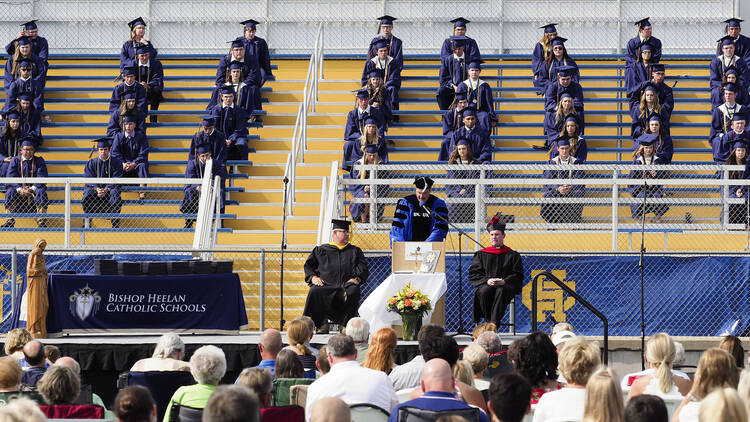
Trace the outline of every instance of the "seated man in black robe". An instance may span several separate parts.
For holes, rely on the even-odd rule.
[[[304,265],[305,281],[310,287],[303,314],[312,318],[319,333],[328,333],[329,327],[328,320],[343,326],[350,319],[356,315],[359,304],[360,294],[360,286],[366,282],[369,272],[365,258],[361,249],[349,243],[349,221],[333,219],[332,224],[332,243],[320,245],[314,248]]]
[[[474,296],[474,321],[479,322],[483,317],[486,322],[500,324],[506,308],[516,294],[521,293],[523,281],[523,267],[520,254],[504,245],[505,231],[505,222],[496,215],[491,220],[487,227],[492,245],[475,253],[469,271],[469,280],[476,288]]]

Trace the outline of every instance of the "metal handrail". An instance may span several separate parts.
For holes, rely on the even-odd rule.
[[[606,366],[608,362],[608,320],[603,314],[592,305],[584,299],[577,293],[566,285],[554,275],[547,271],[543,271],[535,276],[532,280],[532,286],[531,299],[532,303],[531,316],[531,320],[532,332],[537,331],[537,310],[538,288],[538,281],[541,277],[545,277],[554,283],[590,311],[603,322],[603,347],[604,349],[603,362]]]

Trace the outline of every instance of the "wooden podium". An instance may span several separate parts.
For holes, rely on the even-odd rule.
[[[417,260],[414,258],[407,257],[407,249],[411,249],[416,246],[422,245],[429,245],[430,250],[440,251],[440,255],[434,273],[445,273],[445,255],[444,242],[393,242],[392,253],[392,272],[403,271],[416,271],[421,264],[421,259]],[[445,321],[445,294],[437,302],[432,304],[433,312],[431,316],[430,322],[444,327]],[[401,336],[401,326],[392,326],[400,338]],[[427,249],[423,246],[420,249],[424,250]]]

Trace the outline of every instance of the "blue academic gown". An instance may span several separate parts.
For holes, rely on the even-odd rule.
[[[395,60],[397,60],[403,63],[403,53],[402,40],[401,40],[395,36],[391,35],[389,42],[388,55],[392,57]],[[372,39],[368,51],[368,59],[369,59],[377,55],[375,48],[375,43],[380,40],[386,38],[382,35],[379,35]]]
[[[109,122],[107,126],[107,136],[112,138],[118,133],[122,132],[122,127],[120,121],[121,116],[119,109],[111,113]],[[146,125],[145,120],[146,114],[136,109],[132,111],[136,117],[136,123],[135,132],[141,133],[145,135],[146,131]]]
[[[750,108],[740,105],[742,104],[735,103],[735,107],[731,108],[724,104],[717,107],[712,111],[711,127],[709,137],[709,143],[713,146],[715,138],[723,133],[731,130],[731,121],[733,116],[737,113],[744,114],[747,118],[749,115]]]
[[[743,141],[747,144],[750,144],[750,132],[746,129],[740,134],[736,133],[731,129],[717,137],[712,144],[712,152],[714,160],[717,164],[725,163],[728,158],[735,142],[739,141]]]
[[[458,92],[462,92],[466,93],[469,106],[476,110],[477,120],[481,126],[489,131],[493,122],[497,124],[498,118],[494,109],[494,104],[492,90],[488,83],[480,79],[472,85],[471,81],[468,79],[459,84]]]
[[[633,113],[633,109],[639,107],[641,95],[647,84],[651,83],[655,88],[662,110],[666,110],[670,118],[674,108],[674,103],[673,88],[665,83],[653,84],[652,79],[649,79],[641,82],[638,87],[634,89],[630,97],[629,103],[631,114]]]
[[[732,65],[736,67],[738,72],[741,73],[738,85],[745,91],[747,91],[750,84],[750,71],[745,61],[735,54],[735,55],[731,60],[729,66],[725,65],[723,56],[718,56],[713,58],[710,64],[710,74],[709,78],[710,86],[712,90],[716,88],[720,89],[722,85],[724,75],[727,68]]]
[[[391,123],[393,119],[392,108],[392,103],[390,91],[385,86],[380,88],[377,95],[374,94],[374,88],[368,88],[368,92],[370,99],[370,103],[371,107],[374,107],[379,109],[382,113],[386,123],[386,125]],[[377,107],[373,105],[377,101]]]
[[[425,205],[431,212],[431,215],[421,209],[417,197],[413,194],[400,199],[397,204],[390,233],[390,238],[391,242],[398,241],[416,241],[439,242],[444,240],[448,232],[448,225],[442,220],[435,217],[435,213],[448,220],[448,209],[446,203],[441,199],[431,194]],[[416,238],[413,232],[414,218],[428,219],[429,226],[427,232],[427,237],[423,239]]]
[[[644,188],[644,171],[640,170],[630,170],[629,178],[635,183],[627,187],[633,198],[644,198],[644,194],[648,198],[664,198],[664,191],[662,185],[654,185],[650,183]],[[669,205],[649,203],[647,199],[645,214],[653,213],[657,216],[662,216],[669,210]],[[642,201],[630,204],[632,218],[639,218],[642,214]],[[649,170],[645,172],[646,179],[664,179],[669,177],[668,171],[656,170],[656,176],[652,176]],[[653,156],[653,165],[665,164],[659,156]],[[641,156],[636,156],[633,161],[633,164],[643,164],[643,160]]]
[[[149,67],[138,65],[138,71],[136,75],[136,82],[146,82],[149,90],[157,90],[160,94],[164,87],[164,80],[163,82],[164,74],[162,62],[153,58],[149,58]]]
[[[712,110],[724,103],[724,92],[723,87],[716,87],[711,89],[710,99],[711,99]],[[741,89],[736,93],[735,102],[740,104],[744,106],[750,106],[750,93],[745,90]]]
[[[246,54],[251,54],[257,58],[260,69],[260,86],[263,86],[268,79],[269,76],[273,76],[271,67],[269,47],[265,39],[256,36],[251,40],[244,38],[243,40],[245,47]]]
[[[44,89],[46,82],[47,68],[43,60],[35,55],[33,53],[29,59],[32,63],[32,79],[36,80]],[[7,91],[13,81],[19,77],[18,70],[16,68],[16,74],[12,74],[13,64],[13,56],[10,56],[6,62],[4,73],[4,89]]]
[[[361,216],[365,209],[366,204],[360,203],[351,203],[349,207],[350,214],[353,221],[361,221]],[[350,185],[352,184],[346,186],[354,198],[364,198],[367,193],[365,190],[365,185]],[[377,197],[380,198],[386,197],[390,186],[381,184],[382,185],[373,185],[377,190]],[[350,173],[350,179],[354,179],[358,180],[360,177],[360,172],[358,171],[352,166]],[[382,204],[377,207],[377,216],[378,220],[381,218],[385,207]],[[388,173],[384,170],[378,170],[378,178],[386,178]],[[363,159],[361,158],[356,162],[361,165],[363,164]],[[365,179],[369,177],[369,171],[366,172]]]
[[[537,86],[536,80],[540,77],[540,73],[542,72],[542,65],[545,61],[544,56],[544,47],[541,42],[537,42],[532,53],[532,72],[534,76],[534,86]],[[552,54],[551,47],[548,50],[548,56]],[[540,93],[544,93],[543,89]]]
[[[580,137],[575,143],[575,147],[573,147],[573,142],[571,139],[571,148],[570,155],[576,159],[578,164],[582,164],[586,162],[588,150],[586,141],[584,137]],[[550,145],[549,159],[551,160],[559,155],[557,148],[554,148]],[[565,135],[564,138],[570,140],[569,136]]]
[[[580,83],[580,74],[578,66],[574,59],[566,57],[561,60],[557,60],[553,58],[549,63],[543,60],[538,67],[539,71],[533,82],[535,87],[537,87],[542,93],[546,92],[547,86],[556,82],[557,82],[557,74],[561,66],[572,66],[576,68],[572,76],[572,80],[577,83]]]
[[[655,145],[656,149],[655,152],[656,156],[660,158],[663,164],[670,164],[672,160],[674,148],[673,147],[673,140],[669,134],[660,134],[659,138],[656,140]],[[640,146],[640,143],[637,138],[633,138],[633,152],[637,151]]]
[[[40,141],[37,146],[41,145],[42,141],[41,126],[41,114],[32,104],[27,114],[19,111],[20,117],[20,125],[19,129],[21,133],[28,134],[32,134],[36,136]]]
[[[557,224],[562,223],[580,223],[584,204],[580,203],[545,203],[541,204],[540,215],[549,223]],[[545,190],[542,197],[549,198],[582,198],[585,194],[585,185],[579,184],[571,184],[571,190],[569,194],[564,195],[558,191],[559,183],[550,183],[545,185]],[[584,179],[585,175],[582,170],[558,169],[554,170],[544,170],[543,175],[543,179]],[[555,165],[564,165],[558,155],[548,161],[548,164]],[[583,163],[571,155],[570,160],[570,165],[576,165]]]
[[[735,50],[735,55],[736,55],[742,58],[748,68],[750,68],[750,37],[740,34],[738,38],[734,40]],[[720,55],[722,52],[720,43],[717,49],[717,55]]]
[[[374,119],[376,123],[380,137],[384,138],[386,127],[385,118],[382,111],[378,108],[369,106],[363,113],[359,114],[359,107],[356,107],[347,114],[347,119],[345,128],[344,139],[346,141],[357,141],[359,140],[364,129],[364,122],[370,117]]]
[[[467,37],[466,38],[464,53],[467,58],[481,59],[481,54],[476,41],[473,38]],[[442,45],[441,50],[441,58],[449,55],[453,55],[453,51],[452,44],[450,37],[445,39]]]
[[[573,98],[573,102],[574,106],[577,111],[584,111],[584,100],[583,91],[581,85],[575,82],[571,81],[568,87],[564,87],[558,82],[549,85],[545,94],[545,111],[550,112],[554,112],[556,109],[559,97],[564,93],[570,94]]]
[[[120,54],[120,63],[121,69],[125,64],[137,63],[136,45],[139,44],[131,40],[128,40],[123,43]],[[154,60],[158,54],[158,50],[155,49],[150,41],[147,41],[147,46],[149,50],[149,56],[150,60]]]
[[[257,94],[257,89],[250,87],[243,82],[233,85],[233,87],[235,92],[233,104],[244,109],[247,116],[252,116],[254,109],[254,100],[253,96]],[[206,110],[210,112],[215,106],[221,103],[220,94],[222,87],[217,85],[213,90]]]
[[[631,137],[636,137],[641,135],[648,126],[649,120],[655,114],[652,110],[645,117],[641,117],[639,108],[631,109]],[[659,118],[660,118],[663,130],[668,134],[670,133],[670,114],[663,108],[658,114]]]
[[[441,57],[441,62],[439,74],[440,81],[440,85],[437,92],[438,102],[442,109],[448,109],[453,98],[455,91],[452,85],[459,86],[462,82],[468,78],[467,64],[471,61],[469,56],[465,53],[462,59],[456,59],[452,53],[449,55]]]
[[[48,60],[49,52],[48,41],[44,37],[39,36],[35,39],[31,39],[32,49],[33,53],[37,56],[46,64]],[[15,46],[12,40],[6,47],[6,51],[8,55],[12,57],[15,51]]]
[[[202,144],[207,144],[211,145],[211,156],[214,161],[214,166],[216,166],[218,161],[221,168],[226,168],[227,155],[228,153],[226,146],[226,135],[215,128],[209,136],[202,130],[193,135],[188,156],[189,160],[193,160],[198,146]]]
[[[638,62],[634,62],[630,65],[626,66],[625,71],[625,85],[627,97],[632,97],[634,93],[639,92],[647,82],[651,80],[651,65],[647,66],[639,61]]]
[[[25,93],[29,93],[32,97],[32,103],[35,108],[41,112],[44,110],[43,86],[37,80],[30,78],[24,81],[20,78],[16,78],[6,90],[6,102],[2,111],[5,112],[11,108],[17,106],[17,99],[20,94]]]
[[[442,126],[443,136],[445,137],[449,135],[454,131],[458,129],[463,126],[463,122],[460,114],[455,105],[443,113],[442,120]],[[489,130],[488,127],[484,129]]]
[[[23,161],[21,156],[14,156],[8,164],[6,177],[48,177],[48,172],[45,160],[39,156],[34,156],[31,161],[33,161],[33,165],[29,165],[28,161]],[[16,208],[16,202],[21,198],[16,189],[23,186],[20,184],[7,184],[5,202],[6,209],[11,209]],[[47,188],[45,184],[34,184],[34,201],[35,207],[39,207],[46,206],[48,201],[47,194]]]
[[[360,144],[361,140],[356,141],[349,141],[345,142],[343,149],[342,169],[346,170],[350,170],[350,164],[359,160],[364,156]],[[380,137],[378,141],[378,149],[377,153],[381,163],[387,163],[389,162],[387,145],[384,137]]]
[[[638,60],[639,53],[639,49],[642,44],[639,35],[637,35],[628,41],[626,49],[625,61],[627,67]],[[662,42],[657,38],[652,36],[647,40],[652,48],[652,57],[651,59],[652,63],[659,63],[662,55]]]
[[[148,114],[148,105],[145,87],[134,81],[133,85],[128,86],[123,82],[114,87],[111,96],[109,104],[109,109],[110,113],[119,110],[124,92],[135,91],[136,108],[145,114]]]
[[[481,163],[491,162],[492,158],[492,144],[488,132],[475,125],[470,131],[464,126],[451,133],[441,144],[441,149],[438,157],[438,161],[447,161],[456,145],[458,139],[465,138],[470,141],[470,146],[473,156]]]
[[[243,69],[242,73],[246,76],[244,82],[246,85],[250,99],[250,104],[252,104],[253,110],[262,110],[260,90],[261,78],[261,72],[257,56],[245,54],[242,64]],[[231,55],[224,55],[221,59],[217,69],[215,82],[217,87],[223,86],[226,82],[226,77],[227,69],[232,61]]]
[[[10,163],[4,160],[9,157],[12,158],[19,155],[21,146],[20,138],[22,138],[23,134],[19,132],[19,137],[12,139],[8,139],[4,134],[0,141],[0,177],[6,177],[8,167]]]
[[[561,117],[559,121],[556,121],[556,112],[546,112],[543,124],[544,132],[548,139],[546,144],[558,137],[563,130],[565,125],[565,120],[571,115],[565,115]],[[574,116],[577,117],[580,135],[584,135],[585,131],[585,116],[583,111],[575,112]]]
[[[198,212],[198,202],[200,197],[200,193],[197,189],[200,185],[185,185],[184,190],[184,196],[180,206],[180,212],[187,214],[193,214]],[[187,179],[195,178],[202,179],[205,172],[205,163],[201,163],[199,159],[190,159],[187,164],[185,175]],[[220,207],[220,212],[224,213],[225,183],[226,173],[221,171],[223,167],[214,161],[212,167],[212,179],[218,175],[221,177],[221,191],[220,196],[221,200]]]
[[[126,137],[124,132],[117,133],[114,137],[111,149],[111,155],[123,163],[135,162],[137,164],[134,170],[127,173],[123,173],[123,177],[129,177],[148,178],[149,173],[148,170],[149,165],[148,161],[149,147],[148,140],[144,134],[135,131],[132,137]]]
[[[373,57],[373,58],[365,62],[361,80],[362,86],[365,86],[367,82],[369,73],[376,69],[381,69],[385,71],[384,84],[388,91],[391,101],[390,106],[391,110],[399,110],[399,91],[401,87],[401,74],[403,66],[401,62],[390,57],[386,58],[385,63],[380,62],[377,57]]]
[[[237,160],[247,160],[248,156],[248,138],[247,121],[248,117],[243,108],[235,106],[231,107],[224,107],[221,105],[215,105],[211,111],[211,114],[216,117],[216,130],[226,135],[228,140],[232,141],[232,145],[228,147],[227,156]]]
[[[121,187],[117,184],[85,184],[82,201],[83,209],[85,213],[120,213],[122,204],[121,197]],[[84,171],[84,177],[91,178],[121,178],[123,175],[123,169],[122,162],[116,158],[111,156],[107,161],[102,161],[99,157],[95,157],[89,160],[85,166]],[[101,199],[97,196],[96,188],[109,188],[109,195]]]

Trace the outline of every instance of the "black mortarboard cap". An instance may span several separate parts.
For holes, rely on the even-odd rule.
[[[257,21],[253,19],[249,19],[239,23],[241,24],[248,28],[255,29],[256,27],[260,22]]]
[[[416,188],[422,190],[431,188],[434,182],[435,181],[428,177],[419,177],[415,179],[414,184]]]
[[[470,23],[471,21],[462,17],[459,17],[449,21],[454,24],[454,27],[466,27],[466,24]]]
[[[393,25],[393,21],[397,20],[398,19],[389,15],[384,15],[382,16],[377,18],[377,19],[380,23],[380,25]]]
[[[333,219],[331,220],[332,224],[332,230],[342,230],[349,231],[351,223],[351,221],[337,219]]]
[[[550,23],[540,27],[540,29],[544,29],[545,31],[543,32],[548,33],[556,33],[557,31],[555,25],[557,25],[557,23]]]
[[[140,25],[147,26],[145,22],[142,17],[139,17],[135,19],[129,22],[128,21],[128,25],[131,29],[131,30],[136,26]]]
[[[738,27],[742,26],[739,24],[744,21],[743,19],[735,18],[731,18],[724,21],[729,27]]]
[[[37,25],[36,24],[37,20],[31,20],[20,25],[25,29],[23,30],[32,30],[37,29]]]
[[[506,227],[506,224],[504,220],[497,214],[496,215],[492,217],[486,227],[487,231],[490,232],[497,230],[504,232]]]
[[[638,21],[634,22],[635,25],[639,27],[639,29],[642,28],[652,26],[649,20],[651,18],[647,17]]]

